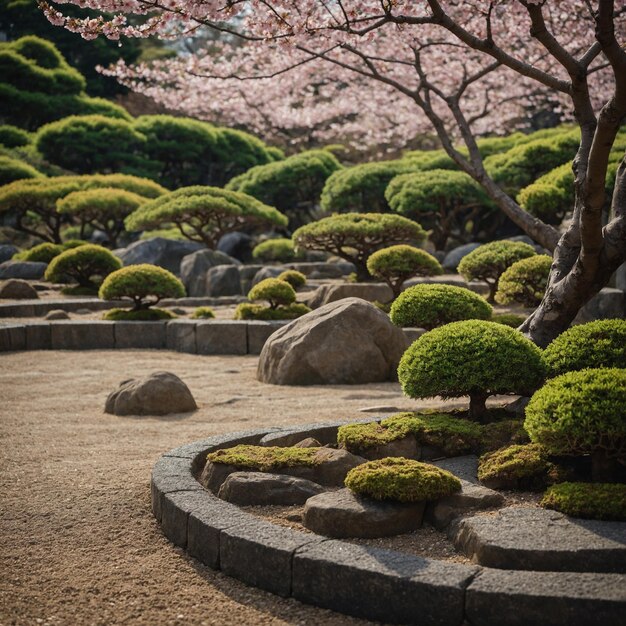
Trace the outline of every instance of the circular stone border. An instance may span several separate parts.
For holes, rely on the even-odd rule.
[[[389,550],[353,544],[279,526],[254,516],[208,492],[197,480],[209,452],[239,444],[292,445],[307,437],[314,437],[324,444],[335,440],[338,426],[352,422],[343,421],[309,425],[286,429],[266,429],[216,436],[179,447],[164,454],[154,466],[151,479],[152,512],[169,540],[206,565],[253,586],[306,603],[362,618],[392,623],[446,626],[467,623],[474,625],[536,625],[557,626],[620,625],[626,621],[626,576],[619,574],[506,570],[434,560]]]

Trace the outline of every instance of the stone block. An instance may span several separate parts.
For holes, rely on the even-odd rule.
[[[26,350],[47,350],[51,349],[51,330],[50,323],[46,322],[29,322],[26,326]]]
[[[161,495],[161,517],[160,521],[163,532],[168,539],[176,545],[184,549],[187,545],[187,523],[190,512],[198,508],[201,504],[205,493],[203,489],[187,491],[175,491]]]
[[[208,321],[196,322],[196,341],[198,354],[216,354],[245,355],[247,352],[247,323],[242,321],[218,320],[212,320]]]
[[[626,292],[621,289],[609,288],[607,287],[600,290],[579,312],[573,323],[575,324],[584,323],[598,319],[608,319],[619,318],[621,319],[626,317]]]
[[[111,349],[115,348],[114,331],[115,322],[103,321],[56,321],[50,323],[51,331],[51,349],[68,350]]]
[[[191,320],[174,320],[166,323],[166,348],[175,351],[195,354],[197,352],[196,339],[196,322]]]
[[[8,324],[0,326],[0,351],[17,351],[26,349],[26,328],[24,325],[12,324]]]
[[[265,343],[270,336],[280,328],[289,323],[289,321],[249,321],[247,324],[247,350],[248,354],[256,355],[260,354]]]
[[[475,567],[426,559],[408,554],[331,540],[307,546],[297,551],[293,560],[293,596],[300,601],[356,616],[388,623],[459,626],[463,622],[464,590],[479,569]]]
[[[478,469],[478,457],[474,455],[461,456],[438,460],[431,463],[440,468],[448,471],[452,473],[460,479],[475,484],[479,483],[477,475]]]
[[[115,337],[115,347],[118,349],[161,349],[165,346],[166,323],[157,321],[153,322],[145,321],[117,321],[114,329]]]

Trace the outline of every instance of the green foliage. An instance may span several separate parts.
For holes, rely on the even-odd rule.
[[[296,290],[301,287],[305,285],[307,281],[306,276],[302,273],[298,271],[294,270],[285,270],[278,275],[276,279],[284,281],[288,283]]]
[[[427,284],[421,284],[410,287],[400,294],[391,306],[390,319],[395,326],[424,328],[428,330],[456,321],[471,319],[490,319],[492,312],[492,308],[482,297],[468,289],[451,285]]]
[[[398,375],[404,393],[411,398],[421,398],[439,396],[446,398],[470,395],[470,417],[483,417],[485,410],[485,400],[489,395],[514,393],[526,396],[539,387],[545,377],[545,369],[539,348],[517,331],[506,326],[492,322],[479,320],[454,322],[428,332],[415,341],[402,356],[398,370]]]
[[[518,314],[508,313],[499,313],[493,315],[490,319],[494,322],[502,324],[508,326],[512,328],[517,328],[523,324],[527,316]]]
[[[97,245],[88,244],[75,247],[70,247],[60,254],[54,257],[46,269],[45,280],[55,283],[77,282],[80,287],[92,288],[98,284],[111,273],[121,268],[121,261],[105,248]]]
[[[161,308],[152,307],[147,309],[128,309],[114,308],[109,310],[104,313],[102,319],[110,321],[156,321],[167,320],[176,318],[176,315],[169,311]]]
[[[516,261],[536,255],[536,251],[531,245],[521,242],[503,240],[489,243],[480,246],[461,259],[457,271],[467,280],[483,280],[489,285],[490,289],[489,301],[493,303],[500,275]]]
[[[397,245],[375,251],[367,260],[367,269],[372,276],[383,279],[391,288],[395,299],[400,293],[404,282],[408,279],[415,276],[429,276],[443,274],[443,269],[437,259],[425,251],[408,245]]]
[[[0,186],[6,185],[17,180],[39,178],[43,175],[33,167],[22,161],[6,156],[0,155]]]
[[[194,319],[211,319],[215,318],[215,314],[212,308],[208,306],[200,306],[195,309],[191,317]]]
[[[587,368],[626,368],[626,319],[609,319],[607,320],[597,320],[581,325],[573,326],[552,341],[544,352],[544,358],[552,377],[569,371],[581,370]]]
[[[565,373],[550,380],[533,395],[526,409],[525,427],[533,442],[541,444],[552,454],[579,455],[601,452],[606,456],[626,459],[626,421],[623,416],[626,403],[626,369],[610,368],[600,368]]]
[[[35,262],[50,263],[53,259],[64,251],[63,246],[59,244],[43,243],[35,246],[27,250],[24,250],[14,254],[13,259],[16,260],[30,262]]]
[[[280,305],[288,305],[295,302],[296,296],[295,290],[288,282],[275,278],[269,278],[261,281],[249,290],[248,297],[250,301],[265,300],[269,302],[270,308],[274,309]]]
[[[253,259],[265,262],[289,262],[296,258],[293,241],[285,238],[279,238],[277,239],[269,239],[256,245],[252,252]]]
[[[426,234],[419,224],[401,216],[372,213],[348,213],[341,215],[334,215],[301,227],[294,232],[293,239],[296,247],[327,252],[345,259],[355,264],[359,278],[365,279],[369,276],[366,265],[367,258],[376,250],[395,244],[406,243],[411,244],[423,242]]]
[[[286,226],[287,218],[275,209],[244,193],[211,187],[195,186],[182,188],[164,195],[154,201],[145,204],[125,219],[125,224],[128,231],[157,229],[161,226],[175,224],[186,238],[205,244],[209,248],[215,248],[221,236],[228,232],[239,230],[243,227],[257,227]]]
[[[483,221],[492,217],[495,207],[481,186],[466,173],[441,169],[433,169],[400,175],[392,179],[386,189],[385,196],[392,210],[417,221],[427,229],[431,230],[430,238],[438,250],[444,250],[449,236],[454,235],[460,242],[474,237]],[[468,233],[468,220],[471,220],[471,229]]]
[[[0,125],[0,143],[7,148],[13,148],[26,146],[30,144],[31,140],[29,134],[16,126],[8,125]]]
[[[589,519],[626,521],[626,485],[609,483],[579,483],[565,482],[550,487],[546,492],[540,504],[545,508],[552,509],[573,517]]]
[[[416,502],[432,500],[436,500],[461,490],[461,483],[454,475],[435,466],[400,457],[390,457],[379,460],[366,462],[349,471],[345,480],[345,486],[359,495],[378,500],[390,500],[404,502]]]
[[[301,303],[294,303],[287,305],[280,305],[273,309],[270,307],[248,303],[242,303],[237,306],[234,315],[234,319],[239,320],[248,320],[269,321],[290,320],[295,319],[312,311],[309,307]]]
[[[535,255],[515,262],[503,272],[498,281],[498,289],[495,295],[496,302],[500,304],[509,304],[515,302],[527,307],[534,307],[539,305],[545,292],[552,263],[552,257],[548,255]]]
[[[328,150],[313,150],[294,155],[280,161],[254,167],[234,178],[228,184],[226,188],[246,193],[278,209],[290,217],[290,223],[297,226],[310,222],[313,217],[326,181],[332,173],[341,169],[339,161]]]
[[[523,426],[523,419],[499,419],[499,420],[482,425],[482,433],[481,438],[480,451],[486,452],[497,450],[506,446],[524,444],[530,441],[528,435]]]
[[[180,280],[170,272],[160,267],[147,264],[139,264],[120,269],[108,275],[102,284],[99,291],[99,297],[104,300],[130,299],[134,305],[134,310],[143,310],[155,305],[163,298],[177,298],[184,297],[185,293],[184,287]]]
[[[89,97],[84,93],[85,81],[82,75],[68,64],[52,43],[35,36],[26,36],[14,41],[0,44],[0,121],[33,130],[45,123],[71,115],[99,114],[122,119],[131,119],[124,109],[105,100]]]
[[[219,464],[231,465],[245,469],[255,470],[265,472],[270,472],[289,467],[312,467],[320,463],[316,456],[320,449],[319,447],[304,448],[294,447],[261,446],[249,445],[239,445],[231,448],[223,449],[207,454],[207,461]]]

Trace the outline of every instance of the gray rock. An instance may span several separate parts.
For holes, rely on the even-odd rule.
[[[584,323],[598,319],[612,319],[617,318],[621,319],[626,318],[626,292],[620,289],[610,288],[607,287],[600,290],[579,312],[573,323],[578,324]]]
[[[0,244],[0,263],[4,263],[6,261],[10,260],[15,253],[19,252],[19,248],[11,244]]]
[[[0,299],[38,299],[39,297],[37,292],[27,281],[16,279],[9,279],[0,286]]]
[[[53,309],[46,314],[44,318],[46,320],[66,320],[70,319],[70,315],[64,310],[58,309]]]
[[[452,473],[460,479],[478,485],[479,483],[477,475],[478,469],[478,457],[474,455],[466,455],[464,456],[454,457],[431,462],[431,464],[448,471]]]
[[[425,503],[412,503],[408,504],[388,501],[383,502],[360,497],[348,489],[342,489],[338,491],[322,493],[307,500],[304,508],[303,525],[314,532],[333,538],[356,537],[370,538],[396,535],[415,530],[421,526]]]
[[[324,488],[320,485],[308,480],[287,475],[256,472],[234,472],[229,475],[220,487],[218,494],[220,498],[229,502],[243,506],[256,505],[297,505],[304,504],[311,497],[324,492]]]
[[[445,269],[455,271],[463,257],[464,257],[482,244],[476,243],[468,243],[455,248],[448,252],[445,257],[442,264]]]
[[[521,396],[513,401],[509,403],[504,407],[504,411],[509,414],[513,417],[521,418],[525,417],[525,410],[531,398],[525,396]]]
[[[106,401],[105,412],[117,415],[163,415],[193,411],[197,409],[196,403],[187,385],[174,374],[167,372],[156,372],[142,379],[130,379],[121,382],[118,389],[110,394]]]
[[[325,306],[291,322],[271,335],[263,347],[258,364],[257,377],[263,383],[290,385],[335,384],[358,384],[396,380],[399,360],[409,344],[402,330],[391,323],[387,315],[371,304],[357,298],[348,298]]]
[[[252,260],[252,249],[254,246],[254,240],[250,235],[240,232],[232,232],[224,235],[220,238],[217,246],[217,250],[237,259],[244,262]]]
[[[180,271],[181,262],[184,257],[200,249],[205,249],[202,244],[194,242],[173,240],[160,237],[156,237],[151,239],[134,242],[126,248],[114,251],[116,255],[121,259],[125,266],[145,263],[160,266],[178,275]]]
[[[446,527],[453,519],[471,511],[500,506],[504,501],[502,494],[480,485],[461,480],[462,490],[459,492],[430,503],[426,509],[425,518],[431,525],[440,530]]]
[[[626,262],[617,269],[615,276],[615,287],[623,291],[626,291]]]
[[[275,278],[281,274],[286,269],[282,266],[266,266],[259,270],[254,276],[251,282],[251,287],[268,278]]]
[[[306,303],[312,308],[317,308],[336,301],[347,298],[359,298],[371,302],[377,301],[382,302],[388,302],[393,298],[393,294],[390,288],[384,283],[346,283],[344,284],[338,284],[322,285],[309,295],[307,293]]]
[[[0,279],[13,279],[36,280],[43,278],[47,265],[46,263],[8,260],[0,264]]]
[[[308,437],[299,442],[294,445],[294,447],[305,448],[317,447],[321,447],[322,445],[316,438]]]
[[[202,249],[185,256],[182,260],[180,266],[180,271],[181,279],[186,289],[188,295],[194,297],[205,296],[205,285],[206,273],[213,267],[224,265],[241,265],[240,261],[229,256],[221,252],[208,249]]]
[[[508,507],[500,510],[496,515],[467,517],[453,522],[448,529],[457,549],[481,565],[505,569],[553,571],[626,572],[626,522],[608,522],[570,518],[558,512],[537,508]]]
[[[204,294],[209,297],[216,297],[238,295],[242,294],[239,269],[235,266],[231,265],[221,265],[209,269],[205,275]]]

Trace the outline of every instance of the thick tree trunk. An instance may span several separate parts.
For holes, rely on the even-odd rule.
[[[470,399],[469,414],[470,419],[478,421],[483,421],[486,411],[486,401],[489,395],[485,393],[476,393],[470,395]]]

